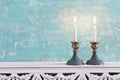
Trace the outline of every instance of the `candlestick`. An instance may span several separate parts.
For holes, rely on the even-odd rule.
[[[91,48],[93,49],[93,53],[91,59],[86,62],[86,64],[91,65],[103,65],[104,64],[102,60],[99,59],[96,53],[98,51],[96,51],[98,47],[98,42],[90,42],[91,44]]]
[[[74,24],[74,41],[77,42],[77,18],[78,17],[74,16],[74,22],[73,20]]]
[[[82,60],[79,59],[78,54],[77,56],[79,46],[79,42],[71,42],[72,44],[73,51],[73,55],[71,59],[67,62],[67,65],[83,65],[84,64]]]
[[[96,42],[97,40],[97,33],[96,20],[96,16],[94,16],[93,19],[93,25],[94,23],[93,28],[94,32],[93,33],[93,41]]]

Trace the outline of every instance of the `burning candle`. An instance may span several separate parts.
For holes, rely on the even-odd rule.
[[[93,33],[93,41],[96,42],[97,42],[97,33],[96,20],[96,16],[94,16],[93,19],[93,25],[94,23],[93,28],[94,32]]]
[[[77,18],[78,17],[74,16],[74,41],[77,42]]]

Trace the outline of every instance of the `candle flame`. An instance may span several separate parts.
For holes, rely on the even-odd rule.
[[[74,14],[74,23],[77,23],[77,18]]]
[[[94,16],[93,19],[93,24],[96,25],[96,16]]]

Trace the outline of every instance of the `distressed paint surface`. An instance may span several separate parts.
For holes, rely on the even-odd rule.
[[[66,61],[71,58],[72,54],[71,41],[73,41],[73,25],[74,27],[72,16],[76,15],[78,19],[77,21],[78,29],[78,41],[80,41],[81,42],[79,50],[79,57],[85,61],[89,59],[91,56],[91,50],[89,42],[92,41],[93,31],[93,24],[92,20],[94,15],[98,16],[97,17],[98,41],[100,42],[98,52],[99,57],[103,60],[106,61],[120,61],[119,54],[120,56],[120,14],[120,1],[118,0],[0,0],[0,61],[32,61]]]

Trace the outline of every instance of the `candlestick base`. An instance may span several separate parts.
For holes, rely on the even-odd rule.
[[[91,59],[86,62],[86,64],[91,65],[103,65],[104,64],[102,60],[99,59],[96,53],[96,51],[98,47],[98,42],[90,42],[91,44],[91,48],[93,49],[93,53]]]
[[[71,59],[71,61],[70,59],[67,63],[67,65],[83,65],[85,63],[83,61],[79,59],[78,55],[75,53],[74,53]]]
[[[103,65],[104,64],[102,60],[99,59],[96,53],[93,53],[93,54],[90,60],[87,61],[86,64],[91,65]]]
[[[73,54],[72,58],[67,62],[67,65],[83,65],[84,64],[82,60],[80,60],[77,54],[79,46],[79,42],[72,42]]]

